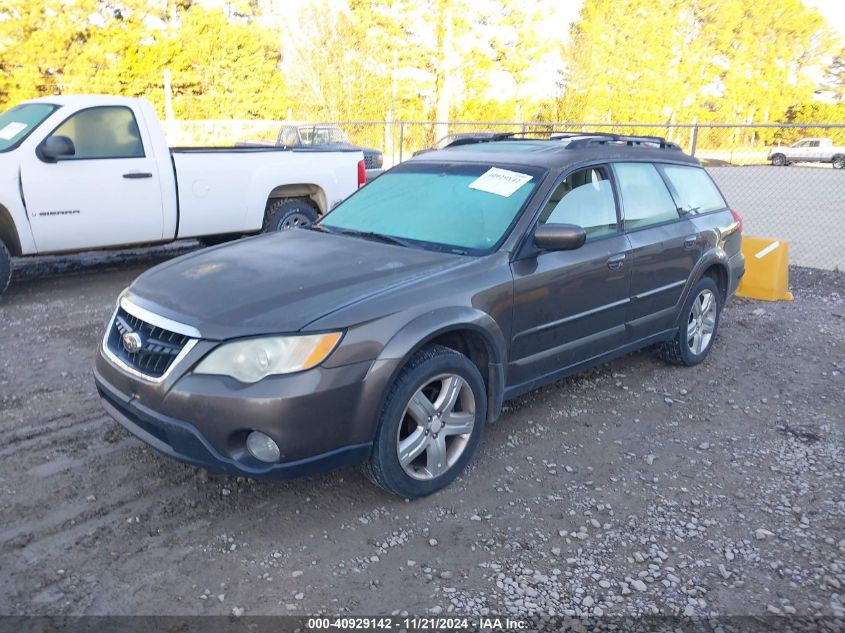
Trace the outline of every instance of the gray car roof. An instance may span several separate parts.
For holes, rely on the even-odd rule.
[[[630,160],[683,163],[700,166],[699,160],[677,149],[665,148],[653,148],[640,145],[633,146],[616,143],[606,143],[575,147],[568,147],[565,140],[535,140],[531,139],[488,142],[445,148],[424,153],[409,159],[416,162],[459,162],[488,163],[492,162],[541,167],[552,169],[564,169],[571,165],[595,161]]]

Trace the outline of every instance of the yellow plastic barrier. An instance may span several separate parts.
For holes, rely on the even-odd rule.
[[[788,289],[788,243],[783,240],[742,236],[742,251],[745,258],[745,271],[737,290],[737,296],[768,301],[792,300],[793,296]]]

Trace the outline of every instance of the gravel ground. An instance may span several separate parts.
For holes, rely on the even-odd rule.
[[[93,350],[117,293],[145,268],[189,247],[190,243],[165,249],[17,262],[19,274],[0,307],[0,614],[37,614],[419,614],[760,615],[845,616],[845,393],[845,274],[793,268],[794,302],[773,304],[736,300],[727,305],[714,351],[704,365],[687,370],[664,365],[647,352],[634,354],[512,401],[498,423],[488,429],[472,467],[449,489],[413,504],[384,495],[352,469],[301,480],[268,482],[214,476],[164,458],[125,432],[100,410],[90,372]]]

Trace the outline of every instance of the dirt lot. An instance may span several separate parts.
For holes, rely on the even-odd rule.
[[[690,370],[667,367],[643,351],[511,402],[501,420],[488,430],[472,468],[446,491],[413,504],[384,495],[352,469],[309,479],[273,483],[211,476],[158,455],[117,426],[100,410],[90,372],[93,350],[117,293],[145,268],[179,251],[180,247],[127,254],[18,262],[18,275],[0,309],[0,614],[182,614],[429,613],[756,614],[845,615],[845,274],[798,269],[793,271],[794,303],[767,304],[737,300],[727,306],[715,350],[704,365]]]

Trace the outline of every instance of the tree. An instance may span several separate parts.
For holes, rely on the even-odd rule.
[[[818,67],[831,40],[822,16],[799,0],[764,3],[753,0],[692,0],[684,4],[673,0],[586,0],[578,20],[572,27],[562,101],[559,110],[570,112],[580,109],[580,117],[602,121],[636,121],[670,123],[682,120],[771,121],[784,112],[789,105],[810,98],[814,87],[810,75]]]
[[[845,100],[845,46],[834,58],[826,70],[824,79],[821,84],[817,92],[830,95],[834,101],[841,103]]]

